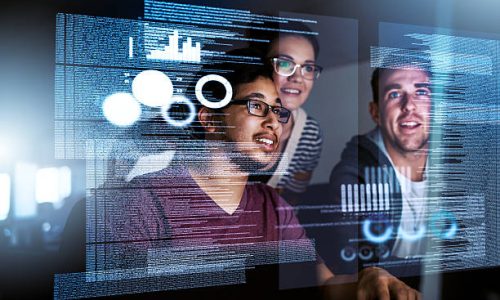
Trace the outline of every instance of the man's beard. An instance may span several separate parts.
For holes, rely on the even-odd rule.
[[[228,157],[230,162],[235,165],[243,172],[248,173],[252,175],[265,173],[265,170],[269,169],[269,163],[259,161],[252,157],[251,153],[249,153],[240,150],[236,142],[223,142],[224,152]]]
[[[429,135],[425,135],[415,142],[411,141],[409,146],[407,141],[406,144],[404,141],[398,138],[396,138],[395,145],[400,149],[402,153],[421,153],[426,151],[428,146],[429,139]]]
[[[234,165],[242,172],[251,175],[268,175],[270,167],[274,165],[267,162],[262,162],[255,159],[252,154],[245,151],[245,147],[244,143],[239,144],[236,142],[225,140],[210,141],[205,140],[185,144],[183,151],[178,151],[178,158],[177,163],[196,169],[201,173],[206,172],[223,174],[234,170]],[[206,166],[210,162],[222,162],[218,165]],[[209,158],[218,155],[222,156],[213,160]]]

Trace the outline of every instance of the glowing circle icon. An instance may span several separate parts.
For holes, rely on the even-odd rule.
[[[105,99],[102,105],[103,114],[108,121],[113,124],[117,126],[129,126],[136,122],[140,117],[141,113],[141,109],[140,105],[132,95],[128,93],[116,93],[109,96]]]
[[[134,79],[132,83],[132,92],[135,98],[144,105],[151,107],[162,107],[167,105],[171,100],[173,93],[173,84],[167,75],[160,71],[154,70],[146,70],[138,74]]]
[[[374,254],[371,248],[367,246],[363,246],[359,249],[359,253],[358,254],[360,258],[366,261],[366,260],[370,260],[373,256]]]
[[[392,226],[388,226],[385,231],[384,233],[378,235],[373,233],[371,229],[372,223],[371,219],[367,219],[363,222],[363,226],[362,228],[364,236],[371,242],[379,244],[385,242],[390,239],[392,234],[393,230]]]
[[[430,218],[429,224],[430,230],[435,236],[444,239],[450,239],[454,238],[458,230],[458,226],[457,221],[453,213],[443,210],[433,214]]]
[[[390,250],[385,245],[381,245],[375,248],[375,255],[380,258],[383,259],[387,259],[390,255]]]
[[[348,262],[353,261],[356,257],[357,256],[356,251],[353,247],[347,246],[341,250],[340,254],[343,260]]]
[[[209,108],[218,109],[226,106],[231,100],[233,95],[233,91],[231,85],[228,80],[223,77],[219,75],[214,74],[210,74],[203,77],[199,79],[195,87],[195,94],[200,103]],[[210,81],[215,81],[221,83],[225,87],[226,91],[225,97],[221,100],[217,102],[213,102],[206,99],[203,94],[203,86]]]
[[[196,109],[193,103],[189,99],[184,96],[180,95],[175,95],[169,103],[161,108],[161,113],[164,119],[170,124],[177,127],[183,127],[189,125],[194,119],[196,115]],[[169,111],[171,107],[174,103],[185,104],[189,109],[189,114],[187,118],[183,120],[176,120],[170,117]]]

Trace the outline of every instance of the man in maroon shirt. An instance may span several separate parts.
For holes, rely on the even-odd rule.
[[[277,157],[282,129],[282,124],[288,122],[290,111],[283,107],[273,83],[271,71],[263,67],[253,67],[236,70],[227,76],[234,90],[233,100],[223,109],[200,108],[197,115],[204,139],[185,143],[184,149],[179,151],[177,159],[166,169],[137,177],[124,190],[108,189],[103,197],[110,200],[106,205],[105,226],[102,242],[123,246],[116,257],[107,261],[107,269],[127,269],[147,266],[152,274],[164,275],[169,272],[200,272],[207,269],[242,266],[246,268],[250,257],[256,260],[251,267],[259,264],[259,259],[268,259],[264,263],[312,261],[316,268],[318,284],[332,283],[339,279],[316,257],[312,243],[307,239],[290,206],[270,187],[260,184],[249,183],[248,178],[251,172],[264,169]],[[386,296],[394,295],[401,299],[412,299],[419,295],[397,279],[381,269],[369,268],[360,273],[358,285],[328,286],[329,295],[352,296],[376,295],[382,299]],[[273,256],[266,256],[267,251],[277,253]]]

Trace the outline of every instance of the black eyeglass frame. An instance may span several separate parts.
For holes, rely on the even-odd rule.
[[[232,99],[228,105],[245,105],[247,106],[247,110],[250,115],[252,115],[260,117],[265,117],[269,114],[269,110],[278,116],[278,122],[283,124],[288,123],[289,120],[291,116],[291,111],[286,108],[282,106],[272,106],[263,101],[255,99]],[[251,102],[257,102],[260,104],[264,105],[265,109],[264,111],[264,115],[257,115],[259,114],[252,113],[252,110],[250,106]],[[288,115],[286,116],[286,120],[280,120],[281,118],[281,113],[276,113],[272,110],[275,109],[280,109],[282,113],[283,111],[288,112]]]
[[[302,64],[297,64],[292,60],[278,57],[274,57],[270,59],[273,66],[273,69],[278,75],[288,77],[294,75],[297,70],[297,68],[300,68],[300,71],[303,78],[307,80],[314,80],[318,79],[323,69],[324,68],[319,65],[310,63]],[[278,72],[278,69],[277,64],[278,60],[286,61],[291,63],[294,64],[293,71],[289,74],[288,75]],[[307,78],[304,74],[303,67],[306,66],[314,66],[317,70],[313,78]]]

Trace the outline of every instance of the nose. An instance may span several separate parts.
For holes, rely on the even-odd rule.
[[[401,105],[401,109],[406,112],[415,111],[416,109],[415,98],[410,95],[407,93],[405,93],[403,99],[402,97]]]
[[[266,117],[264,119],[263,126],[267,129],[271,129],[272,131],[276,131],[282,126],[280,122],[278,121],[279,117],[279,116],[274,113],[270,110],[269,110]]]
[[[298,64],[297,66],[296,64],[294,73],[291,75],[287,77],[288,81],[297,82],[302,82],[303,80],[302,70],[301,67],[300,68]]]

